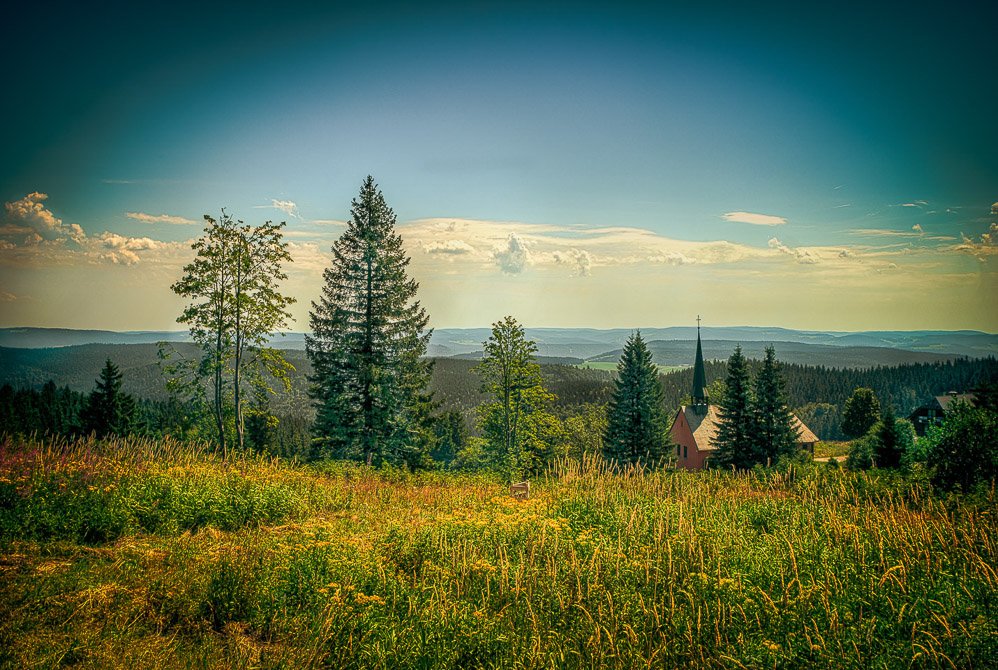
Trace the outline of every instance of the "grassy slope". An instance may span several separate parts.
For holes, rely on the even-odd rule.
[[[941,504],[918,485],[879,476],[820,469],[768,475],[609,472],[599,462],[561,465],[560,474],[536,481],[533,500],[518,503],[487,478],[376,472],[335,465],[318,470],[256,460],[226,462],[167,443],[43,444],[6,441],[0,459],[0,665],[15,667],[73,665],[104,667],[802,667],[984,667],[998,654],[995,600],[998,535],[994,502]]]

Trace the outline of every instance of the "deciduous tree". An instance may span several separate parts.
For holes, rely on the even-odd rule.
[[[491,464],[501,470],[513,473],[516,477],[521,473],[534,471],[553,455],[563,440],[557,420],[548,409],[555,396],[546,390],[539,366],[535,360],[536,344],[524,338],[524,331],[510,315],[492,325],[492,336],[484,344],[483,362],[472,369],[482,377],[481,391],[489,397],[479,408],[479,425],[485,437]]]
[[[851,438],[857,438],[866,434],[880,418],[881,408],[880,403],[870,388],[857,388],[846,402],[843,412],[842,433]]]
[[[179,295],[192,300],[177,321],[188,325],[192,339],[201,347],[202,355],[198,360],[173,360],[164,367],[172,375],[171,390],[208,399],[215,420],[219,447],[226,454],[226,407],[231,397],[237,443],[242,448],[244,439],[243,405],[245,393],[252,383],[264,378],[263,372],[287,386],[290,366],[279,353],[264,346],[272,335],[285,327],[291,317],[288,308],[295,300],[280,293],[277,285],[287,277],[281,265],[292,260],[282,236],[283,222],[278,225],[268,222],[256,227],[234,221],[223,209],[219,220],[205,214],[206,227],[203,235],[191,247],[197,254],[193,262],[184,267],[184,277],[170,288]],[[167,352],[162,355],[167,359],[173,352]]]

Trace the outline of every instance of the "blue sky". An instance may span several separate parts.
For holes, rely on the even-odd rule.
[[[5,158],[0,171],[0,325],[170,329],[182,305],[167,288],[180,274],[203,215],[224,208],[244,221],[286,220],[295,261],[286,290],[298,298],[295,329],[303,329],[335,236],[364,177],[372,173],[396,213],[433,326],[483,326],[509,313],[530,326],[636,327],[687,324],[700,312],[711,325],[766,325],[833,330],[926,328],[998,330],[995,306],[998,179],[994,42],[977,2],[892,8],[863,5],[713,5],[710,11],[669,5],[457,4],[330,7],[322,12],[286,6],[248,9],[128,8],[20,10],[2,47],[9,101],[0,111]]]

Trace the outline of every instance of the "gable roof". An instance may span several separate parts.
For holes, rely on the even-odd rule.
[[[936,396],[934,399],[939,408],[943,410],[944,412],[949,410],[949,406],[955,401],[960,401],[971,405],[976,399],[976,395],[972,393],[965,393],[963,394],[951,394]]]
[[[710,405],[705,413],[701,407],[684,405],[680,408],[680,412],[684,417],[691,430],[693,437],[699,451],[716,451],[715,443],[718,432],[718,425],[719,415],[715,406]],[[806,444],[818,442],[819,438],[795,415],[791,413],[792,423],[798,434],[798,442]]]

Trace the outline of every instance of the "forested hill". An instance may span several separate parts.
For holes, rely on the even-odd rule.
[[[882,403],[890,404],[900,416],[906,416],[930,396],[970,389],[980,381],[998,381],[998,362],[994,357],[982,359],[959,359],[942,362],[844,369],[788,363],[782,363],[789,403],[803,421],[823,439],[842,439],[838,430],[843,405],[856,387],[872,388]],[[0,384],[8,383],[15,388],[40,388],[49,380],[78,392],[89,392],[107,357],[118,366],[124,377],[124,391],[140,398],[165,400],[164,379],[157,365],[157,346],[151,344],[109,345],[104,344],[44,349],[0,349]],[[558,396],[558,405],[565,411],[584,403],[603,405],[612,393],[614,375],[611,371],[581,369],[570,365],[541,365],[549,389]],[[481,401],[479,377],[471,371],[477,361],[441,357],[436,360],[430,388],[445,409],[457,409],[468,415]],[[300,411],[309,406],[305,393],[309,363],[303,350],[284,350],[284,354],[296,369],[291,392],[274,401],[275,410],[287,411],[293,407]],[[692,368],[661,375],[667,408],[672,411],[684,401],[692,385]],[[708,387],[726,378],[726,362],[709,360],[706,365]],[[195,356],[198,351],[192,344],[175,344],[178,355]]]
[[[739,342],[730,340],[702,340],[704,359],[726,360],[740,343],[744,357],[752,359],[763,359],[765,347],[771,344],[775,347],[778,359],[785,363],[791,363],[842,368],[866,368],[879,365],[897,365],[909,363],[927,363],[959,360],[960,355],[935,351],[917,351],[879,346],[848,346],[778,341],[774,342],[754,341]],[[661,366],[689,365],[695,357],[696,341],[671,340],[667,341],[657,340],[646,343],[656,363]],[[618,349],[586,360],[593,362],[614,362],[620,359],[622,350]]]

